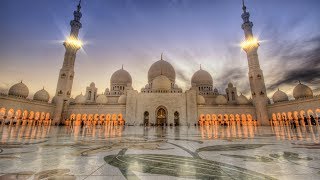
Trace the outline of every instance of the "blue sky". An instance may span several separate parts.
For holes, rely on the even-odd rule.
[[[122,64],[131,75],[133,80],[133,87],[139,91],[147,82],[147,72],[152,63],[160,59],[160,54],[164,52],[164,59],[168,61],[174,66],[177,76],[176,83],[185,90],[190,87],[190,80],[193,73],[198,70],[200,65],[211,74],[214,80],[213,86],[224,92],[226,85],[229,81],[233,82],[238,88],[239,93],[249,94],[246,56],[238,45],[243,39],[243,32],[241,28],[241,0],[83,0],[82,9],[83,16],[81,20],[83,27],[80,31],[80,38],[86,43],[76,58],[75,77],[72,95],[75,96],[85,91],[85,87],[94,81],[100,94],[110,85],[110,78],[113,72],[120,68]],[[1,63],[0,72],[0,88],[6,92],[10,86],[21,80],[28,85],[31,95],[44,86],[53,97],[55,90],[59,71],[62,65],[64,52],[63,41],[70,31],[69,23],[77,4],[77,0],[0,0],[0,20],[2,24],[0,31],[0,59]],[[246,0],[246,6],[251,15],[251,20],[254,24],[254,34],[263,40],[259,49],[260,64],[263,69],[269,98],[278,87],[291,95],[293,88],[299,80],[309,85],[318,93],[319,89],[320,35],[320,0]]]

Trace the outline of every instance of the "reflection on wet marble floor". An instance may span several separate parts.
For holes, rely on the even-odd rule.
[[[87,128],[75,127],[19,126],[0,126],[0,179],[291,179],[320,179],[320,160],[319,127],[301,127],[294,129],[287,127],[258,127],[246,126],[222,127],[216,126],[194,127],[115,127],[91,127]]]

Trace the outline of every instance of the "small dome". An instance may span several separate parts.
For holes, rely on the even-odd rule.
[[[171,88],[171,82],[168,77],[164,76],[165,75],[161,75],[157,77],[152,81],[152,89],[155,90],[170,90]]]
[[[237,97],[237,104],[242,105],[246,105],[250,103],[248,99],[243,95],[241,93],[241,95]]]
[[[95,83],[93,82],[91,82],[90,87],[95,87]]]
[[[310,87],[307,86],[303,84],[299,83],[293,90],[293,97],[296,99],[304,98],[313,97],[313,92]]]
[[[174,88],[177,89],[180,87],[176,84],[174,84]]]
[[[149,89],[149,84],[146,84],[144,88],[147,89]]]
[[[127,71],[122,68],[122,69],[117,70],[117,71],[112,74],[110,82],[111,82],[111,86],[113,84],[119,84],[127,86],[131,86],[132,84],[132,80],[131,75]]]
[[[126,104],[126,100],[127,96],[124,94],[120,96],[118,100],[118,104]]]
[[[209,85],[212,86],[213,82],[212,76],[206,71],[201,69],[197,71],[193,74],[193,75],[191,79],[191,83],[193,87],[194,86]]]
[[[274,103],[286,101],[290,100],[288,99],[288,95],[284,92],[278,89],[274,94],[273,93],[272,99]]]
[[[82,96],[82,92],[80,95],[76,96],[75,101],[76,104],[84,104],[86,102],[86,98],[83,94]]]
[[[218,95],[215,100],[216,104],[221,105],[223,105],[227,104],[227,98],[226,100],[225,96],[221,95]]]
[[[70,98],[69,101],[71,103],[75,103],[75,99],[74,98]]]
[[[35,93],[33,97],[34,100],[39,101],[48,102],[50,98],[49,94],[44,88],[40,90]]]
[[[58,97],[56,96],[54,96],[51,101],[51,103],[56,104],[57,100]]]
[[[9,92],[8,94],[12,96],[22,97],[23,98],[27,98],[29,94],[29,90],[27,86],[21,81],[21,82],[14,85],[10,87]]]
[[[230,88],[234,87],[233,86],[233,85],[230,81],[228,84],[229,89]]]
[[[204,105],[205,103],[205,98],[203,96],[199,95],[197,95],[197,104]]]
[[[175,82],[175,78],[176,76],[175,71],[172,65],[168,62],[162,59],[152,64],[148,72],[148,80],[149,84],[151,82],[157,77],[161,75],[163,75],[167,77],[170,81]]]
[[[214,88],[214,93],[218,94],[218,89],[216,88]]]
[[[107,99],[106,95],[102,94],[100,96],[99,94],[97,98],[96,99],[96,103],[99,104],[107,104],[108,102],[108,97]]]

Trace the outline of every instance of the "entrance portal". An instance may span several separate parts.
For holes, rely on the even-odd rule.
[[[167,113],[165,109],[161,107],[156,111],[156,124],[159,126],[163,126],[167,125]]]

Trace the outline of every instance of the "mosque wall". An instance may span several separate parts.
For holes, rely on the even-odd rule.
[[[138,120],[137,117],[137,105],[138,91],[134,90],[127,90],[126,108],[126,113],[125,118],[127,123],[130,124],[135,124],[136,120]],[[141,120],[141,124],[143,121],[144,120]]]
[[[174,122],[174,113],[177,111],[179,114],[179,124],[182,125],[186,125],[187,123],[186,106],[187,105],[186,98],[186,94],[184,93],[139,93],[137,97],[137,102],[136,109],[137,107],[135,121],[131,122],[135,125],[142,124],[144,119],[144,113],[147,111],[149,114],[149,123],[156,123],[156,114],[157,108],[162,107],[167,111],[167,124],[173,124]]]
[[[118,102],[119,96],[107,96],[108,100],[108,103],[111,104],[116,104]]]
[[[316,96],[312,98],[294,100],[281,102],[276,103],[268,105],[268,111],[270,120],[272,118],[272,114],[282,113],[286,113],[287,114],[289,112],[294,113],[292,112],[297,111],[300,115],[300,112],[304,112],[306,116],[308,114],[308,110],[310,114],[311,113],[310,110],[312,111],[314,117],[320,117],[320,96]]]
[[[187,123],[184,125],[189,125],[193,124],[193,123],[197,118],[198,117],[197,112],[197,91],[193,90],[187,90],[185,94],[186,94],[186,100],[187,108],[186,106],[187,114]]]
[[[15,111],[19,111],[17,110],[32,112],[30,111],[37,112],[42,112],[49,113],[52,115],[54,111],[55,105],[44,102],[36,101],[28,99],[19,98],[7,96],[0,96],[0,108],[5,108],[8,112],[8,110],[12,109]]]

